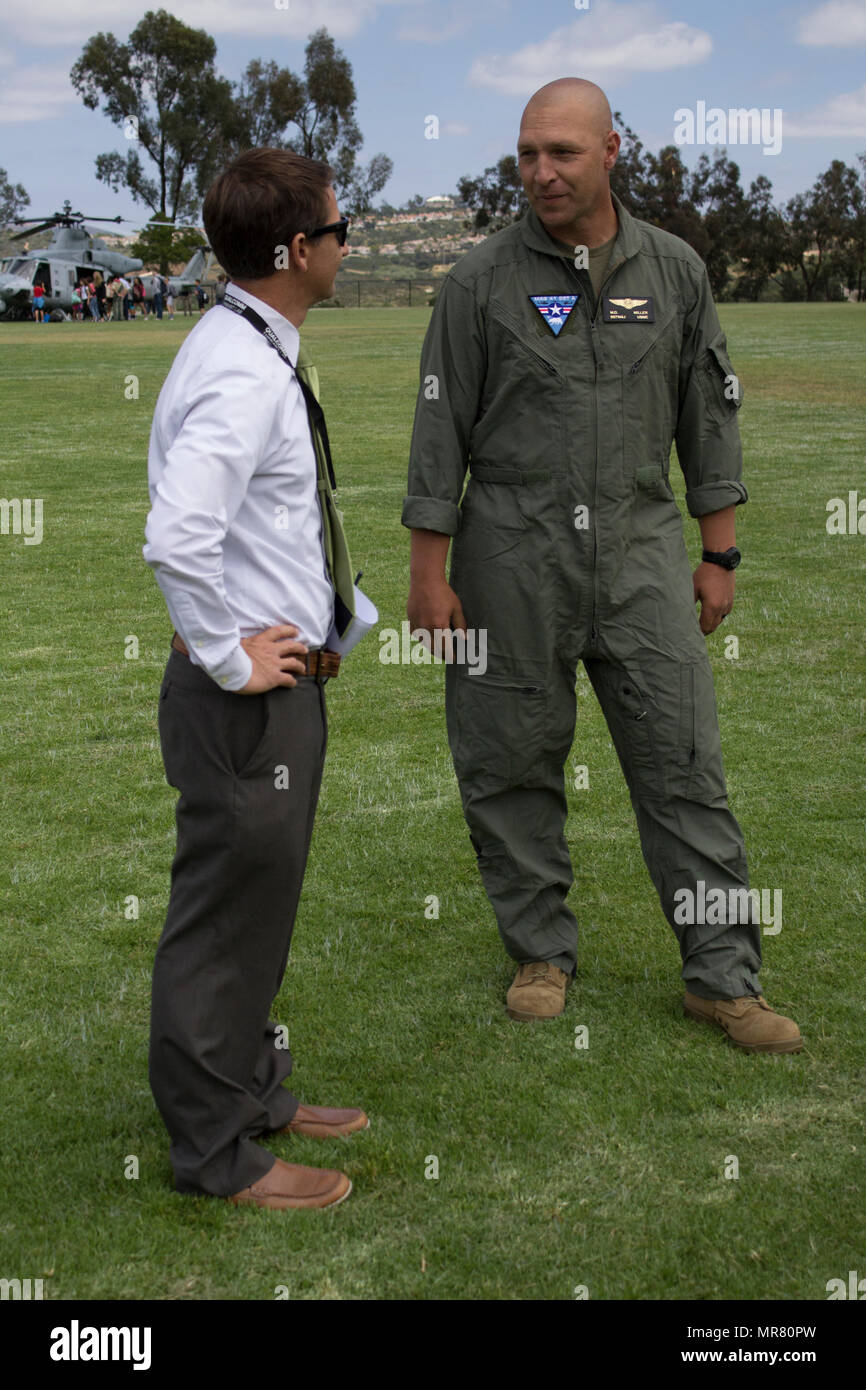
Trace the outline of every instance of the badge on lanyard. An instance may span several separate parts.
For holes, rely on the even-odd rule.
[[[655,321],[653,297],[624,297],[614,298],[606,297],[603,301],[603,316],[605,322],[620,322],[651,323]]]
[[[579,299],[579,293],[568,295],[529,295],[531,300],[555,336],[559,335],[572,309]]]

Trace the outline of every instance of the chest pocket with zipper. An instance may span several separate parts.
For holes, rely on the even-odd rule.
[[[564,374],[551,347],[537,339],[518,315],[501,302],[493,301],[488,306],[487,371],[478,418],[469,441],[472,458],[489,465],[525,469],[558,466],[564,455]]]
[[[678,302],[655,324],[642,326],[640,337],[629,338],[631,324],[604,324],[604,355],[614,353],[620,368],[622,398],[624,469],[627,476],[634,477],[646,466],[662,464],[665,474],[678,415],[678,383],[681,340],[681,310]]]

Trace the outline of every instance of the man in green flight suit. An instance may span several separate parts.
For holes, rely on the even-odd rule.
[[[685,241],[631,217],[608,186],[620,143],[604,93],[591,82],[569,77],[548,84],[531,98],[521,121],[517,158],[530,209],[523,219],[487,239],[453,267],[437,300],[424,344],[403,522],[413,533],[408,619],[415,629],[486,632],[486,671],[452,660],[445,671],[449,741],[470,836],[506,950],[520,966],[506,1000],[510,1017],[528,1020],[558,1016],[576,966],[577,923],[565,900],[574,878],[564,832],[567,808],[562,770],[574,737],[576,664],[584,661],[628,783],[647,867],[681,950],[686,1013],[721,1027],[736,1044],[753,1051],[790,1052],[803,1047],[798,1027],[769,1007],[758,984],[762,944],[740,828],[728,807],[712,678],[704,637],[731,611],[734,597],[734,508],[746,500],[737,417],[742,392],[729,360],[703,263]],[[700,526],[704,559],[692,575],[667,473],[673,439],[687,484],[686,505]],[[444,567],[453,536],[450,585]]]

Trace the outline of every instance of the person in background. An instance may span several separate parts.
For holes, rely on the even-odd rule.
[[[71,296],[72,302],[71,316],[74,321],[81,321],[81,297],[79,285],[77,283],[72,292]]]
[[[174,292],[171,280],[167,278],[166,283],[165,300],[167,316],[173,320],[175,315],[174,306]]]
[[[146,317],[146,308],[144,287],[140,277],[136,276],[133,281],[132,290],[132,297],[136,315],[140,314]]]
[[[132,285],[125,277],[121,276],[117,279],[120,287],[119,295],[122,315],[124,320],[128,320],[130,316],[130,300]]]
[[[203,315],[207,307],[207,293],[202,285],[200,280],[196,280],[195,285],[195,292],[200,316]]]
[[[105,321],[109,321],[113,318],[115,283],[115,278],[112,278],[106,283],[105,290],[104,313]]]
[[[36,322],[44,322],[45,289],[41,282],[38,282],[33,284],[33,306],[34,318]]]
[[[95,297],[97,312],[96,319],[100,322],[104,320],[106,308],[106,289],[103,277],[99,271],[95,271],[93,279],[95,290]]]
[[[226,289],[226,275],[220,274],[218,278],[215,290],[215,302],[218,304],[222,303],[225,297]]]
[[[157,319],[161,320],[163,316],[164,296],[164,280],[158,269],[153,272],[153,309],[156,315]]]

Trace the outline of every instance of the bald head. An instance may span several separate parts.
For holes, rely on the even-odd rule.
[[[604,92],[589,80],[571,77],[551,81],[534,94],[523,112],[518,140],[518,166],[529,203],[548,232],[558,240],[591,247],[599,245],[616,233],[617,221],[610,193],[609,178],[619,150],[621,136],[613,130],[610,106]]]
[[[568,119],[570,115],[582,129],[603,139],[612,128],[612,114],[608,100],[601,88],[588,80],[575,77],[567,77],[554,80],[539,89],[531,98],[524,110],[521,122],[521,129],[539,118],[555,115]]]

